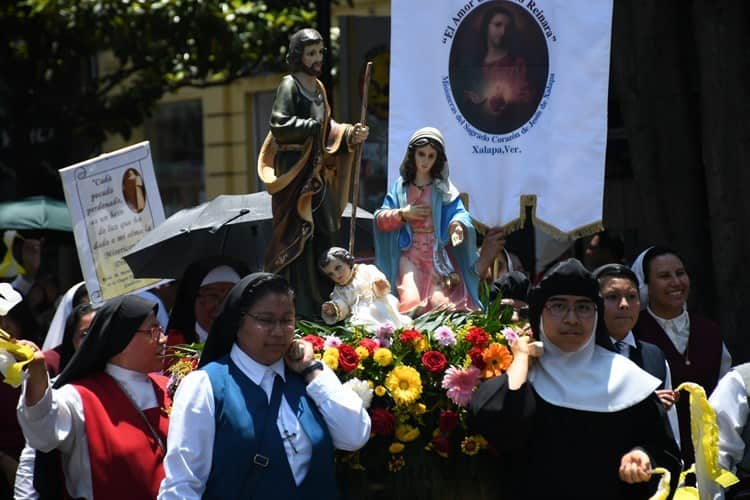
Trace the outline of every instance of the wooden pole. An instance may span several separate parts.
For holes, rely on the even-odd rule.
[[[359,143],[355,153],[353,188],[349,238],[349,253],[354,255],[355,236],[356,224],[356,214],[358,205],[360,185],[360,176],[362,153],[364,143]],[[361,111],[359,123],[365,126],[367,115],[368,92],[371,76],[372,62],[368,60],[365,71],[362,86],[362,98]]]

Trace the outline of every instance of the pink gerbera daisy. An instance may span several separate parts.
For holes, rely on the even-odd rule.
[[[447,396],[457,405],[463,407],[467,407],[470,401],[473,390],[479,384],[481,376],[480,370],[474,366],[464,369],[452,366],[446,370],[441,384],[444,389],[447,389]]]

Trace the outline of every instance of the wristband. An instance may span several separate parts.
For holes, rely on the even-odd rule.
[[[318,370],[323,370],[324,366],[322,362],[318,360],[316,360],[308,366],[301,371],[300,375],[304,378],[305,378],[313,372],[313,371]]]

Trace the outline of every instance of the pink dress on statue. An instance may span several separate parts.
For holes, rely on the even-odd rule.
[[[399,301],[399,312],[420,314],[432,310],[450,307],[459,310],[477,309],[467,290],[465,283],[460,279],[449,288],[445,284],[436,271],[433,262],[433,252],[435,241],[435,231],[432,212],[424,220],[409,222],[412,229],[412,245],[401,253],[397,286]],[[405,224],[398,215],[398,209],[384,210],[377,215],[376,224],[380,231],[387,232],[399,230]],[[410,205],[431,205],[432,195],[432,184],[421,188],[409,183],[407,190],[407,200]]]

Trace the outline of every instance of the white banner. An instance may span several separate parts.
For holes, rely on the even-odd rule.
[[[70,212],[82,273],[93,304],[97,306],[114,297],[152,286],[160,281],[152,279],[135,279],[129,267],[122,258],[145,234],[164,220],[164,211],[153,168],[149,143],[143,142],[60,170],[66,201]]]
[[[519,227],[525,215],[524,206],[535,205],[534,223],[561,237],[575,238],[596,230],[601,226],[607,125],[607,106],[612,0],[442,0],[392,0],[392,22],[389,133],[389,183],[396,178],[411,133],[424,126],[436,126],[445,136],[451,179],[460,191],[468,193],[471,216],[485,224]]]

